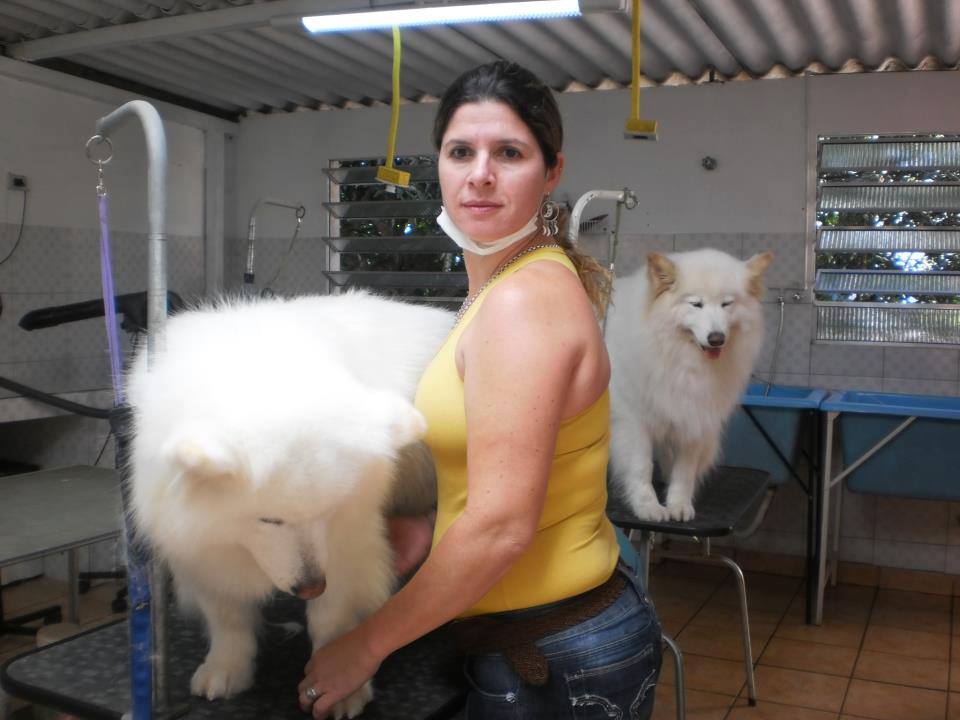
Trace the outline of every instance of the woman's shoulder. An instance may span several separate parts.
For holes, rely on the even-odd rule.
[[[577,274],[564,264],[547,258],[527,264],[492,287],[484,301],[478,320],[485,325],[495,324],[501,327],[505,324],[521,332],[525,325],[531,324],[541,328],[552,328],[559,332],[583,337],[583,326],[597,327],[596,316]]]

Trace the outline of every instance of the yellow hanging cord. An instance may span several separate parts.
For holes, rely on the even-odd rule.
[[[392,98],[391,103],[391,120],[387,154],[385,165],[378,168],[376,176],[378,180],[391,186],[408,187],[410,180],[410,173],[393,168],[394,163],[400,106],[401,37],[399,27],[394,26],[392,30],[393,34]]]
[[[640,118],[640,64],[641,58],[640,25],[641,0],[632,0],[632,74],[631,97],[631,114],[626,124],[625,133],[626,138],[657,140],[657,122],[653,120],[644,120]]]

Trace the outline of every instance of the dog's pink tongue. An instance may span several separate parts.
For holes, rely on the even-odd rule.
[[[325,581],[321,581],[321,582],[313,586],[300,589],[297,593],[298,597],[305,600],[314,599],[323,594],[326,585]]]
[[[715,360],[719,358],[722,352],[722,348],[705,348],[704,351],[710,359]]]

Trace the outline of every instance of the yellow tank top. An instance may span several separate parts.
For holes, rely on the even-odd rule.
[[[619,552],[614,530],[605,513],[607,498],[605,477],[609,453],[609,390],[589,407],[560,424],[544,507],[533,542],[499,582],[474,606],[462,613],[461,617],[526,608],[556,601],[593,589],[607,580],[615,568]],[[542,260],[556,261],[576,272],[570,260],[560,248],[543,248],[521,258],[484,289],[448,337],[422,376],[414,403],[427,420],[428,430],[425,440],[435,460],[438,482],[438,509],[433,542],[434,546],[465,508],[467,496],[467,432],[463,384],[456,367],[455,352],[460,337],[492,287],[530,263]]]

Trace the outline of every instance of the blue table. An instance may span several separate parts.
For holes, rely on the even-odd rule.
[[[832,392],[819,407],[825,419],[819,546],[826,549],[832,492],[845,479],[851,491],[912,498],[941,500],[960,500],[960,483],[957,472],[958,447],[960,443],[960,398],[950,397],[855,391]],[[833,563],[828,563],[827,552],[821,553],[817,570],[816,585],[815,623],[822,623],[823,601],[829,566],[831,583],[836,583],[842,492],[837,492],[834,522]],[[844,469],[834,474],[832,466],[834,433],[839,425]]]

